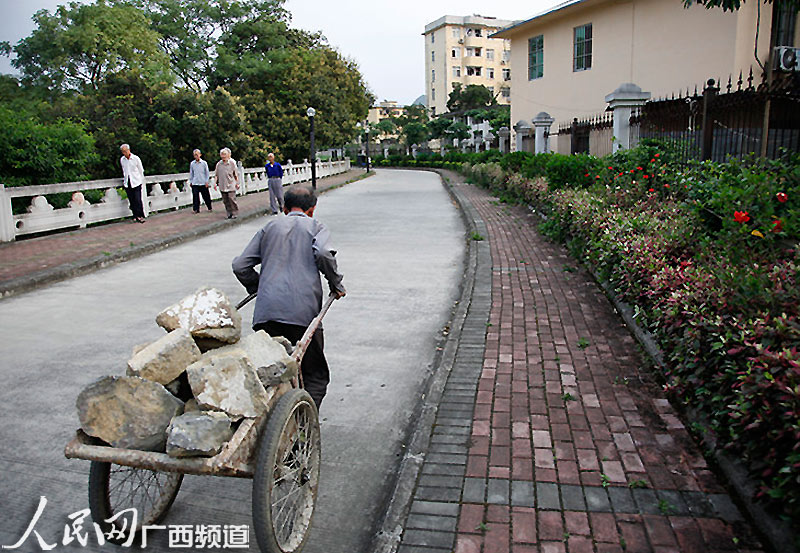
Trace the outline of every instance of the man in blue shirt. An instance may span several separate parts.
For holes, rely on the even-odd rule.
[[[299,341],[308,326],[321,309],[323,293],[320,273],[326,278],[330,291],[338,298],[344,297],[346,292],[342,282],[343,277],[338,271],[335,251],[331,248],[329,231],[324,225],[313,218],[317,198],[309,186],[293,185],[286,193],[285,217],[271,219],[256,233],[241,255],[232,261],[233,273],[249,293],[257,293],[253,319],[253,330],[265,330],[271,336],[283,336],[293,343]],[[329,370],[323,351],[324,345],[323,330],[320,325],[314,334],[301,364],[304,386],[319,408],[330,380]],[[254,269],[260,264],[260,272]]]
[[[275,157],[273,153],[268,153],[268,161],[265,167],[267,173],[270,202],[270,206],[273,216],[283,211],[284,200],[282,180],[283,174],[283,169],[281,165],[275,161]]]
[[[209,188],[210,174],[207,162],[201,159],[201,151],[196,148],[193,152],[194,160],[190,163],[189,180],[191,187],[193,202],[193,214],[199,213],[200,205],[200,195],[202,195],[204,202],[207,207],[208,211],[212,211],[212,206]]]

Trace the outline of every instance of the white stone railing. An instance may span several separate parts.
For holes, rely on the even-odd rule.
[[[83,228],[90,224],[124,218],[132,215],[127,200],[123,199],[117,191],[122,185],[122,178],[20,187],[6,187],[0,183],[0,241],[9,242],[21,236],[75,227]],[[187,173],[146,176],[147,196],[145,212],[173,210],[192,204],[192,196]],[[243,169],[239,167],[242,184],[239,195],[265,190],[268,186],[265,167]],[[284,166],[283,186],[311,180],[311,163],[293,164],[290,159]],[[339,161],[316,162],[317,179],[337,174],[350,170],[350,159]],[[56,193],[72,193],[72,199],[67,207],[58,209],[49,204],[45,195]],[[11,198],[31,198],[26,213],[13,214]],[[84,197],[83,190],[104,190],[103,198],[97,203],[91,203]],[[222,196],[214,187],[214,172],[211,172],[211,199],[218,199]]]

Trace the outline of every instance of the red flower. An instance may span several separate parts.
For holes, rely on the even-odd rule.
[[[653,157],[657,158],[660,157],[660,154],[658,153]]]
[[[595,178],[598,179],[601,177],[598,175],[597,174]]]
[[[644,178],[648,179],[646,178],[649,178],[649,175],[645,174],[644,177]]]
[[[642,171],[643,169],[640,165],[639,167],[638,165],[637,170]]]
[[[734,220],[737,222],[741,223],[745,223],[750,220],[750,218],[748,214],[748,212],[735,211],[734,214]]]
[[[609,170],[613,170],[613,167],[609,166],[608,168]]]
[[[782,225],[782,221],[779,219],[777,219],[772,222],[773,228],[772,227],[772,232],[780,232],[783,230]]]
[[[655,191],[653,188],[651,188],[647,191],[651,192],[651,193]]]
[[[670,185],[669,184],[665,184],[664,187],[666,188],[670,188]]]
[[[777,200],[781,203],[785,203],[788,199],[788,197],[786,193],[782,192],[778,192],[776,195]]]
[[[590,175],[591,174],[587,173],[586,172],[585,177],[589,177]]]
[[[655,158],[654,158],[649,161],[652,163],[654,163],[655,162]]]

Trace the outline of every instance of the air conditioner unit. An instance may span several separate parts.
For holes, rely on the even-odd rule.
[[[505,60],[501,60],[501,65],[505,65],[506,63],[506,61]]]
[[[459,45],[460,44],[463,44],[464,43],[464,39],[462,38],[458,40]]]
[[[800,48],[784,46],[776,47],[774,53],[778,69],[782,71],[800,71],[800,64],[797,59],[800,58]]]

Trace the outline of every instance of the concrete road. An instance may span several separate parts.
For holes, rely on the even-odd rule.
[[[458,291],[463,268],[464,230],[460,217],[435,173],[379,171],[375,176],[321,196],[316,216],[331,228],[349,295],[334,305],[325,320],[327,353],[333,380],[322,409],[323,462],[319,501],[307,553],[351,553],[365,550],[393,482],[393,472],[402,453],[402,439],[440,335]],[[63,448],[77,427],[74,401],[81,389],[101,375],[123,374],[133,346],[162,336],[153,319],[160,310],[205,283],[219,287],[236,300],[245,295],[230,272],[230,263],[264,221],[259,220],[174,248],[0,302],[0,410],[0,545],[13,545],[26,530],[42,495],[49,503],[35,529],[58,551],[120,551],[115,545],[98,546],[91,536],[87,546],[61,544],[69,514],[88,507],[86,487],[89,462],[64,459]],[[165,525],[251,525],[251,480],[187,476]],[[168,551],[168,531],[152,533],[147,550]],[[16,551],[40,551],[34,535]],[[252,304],[244,309],[245,320],[250,323]],[[258,550],[250,527],[250,551]]]

